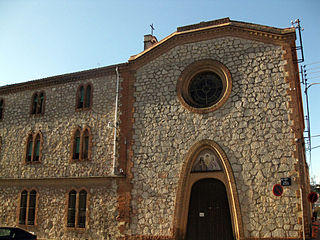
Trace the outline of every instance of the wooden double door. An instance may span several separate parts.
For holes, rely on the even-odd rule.
[[[192,187],[189,206],[187,230],[187,240],[234,240],[233,234],[229,207],[226,189],[224,185],[221,181],[214,179],[203,179],[196,182]]]

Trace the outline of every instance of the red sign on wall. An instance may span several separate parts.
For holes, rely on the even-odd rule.
[[[313,203],[317,202],[318,198],[318,194],[315,192],[311,192],[308,194],[308,198],[309,202]]]
[[[283,192],[283,188],[280,184],[276,184],[273,186],[273,190],[272,191],[275,196],[281,196]]]

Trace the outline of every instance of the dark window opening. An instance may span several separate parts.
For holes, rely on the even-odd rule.
[[[88,159],[89,143],[89,134],[87,130],[86,130],[84,134],[83,147],[83,159]]]
[[[68,206],[67,227],[70,227],[85,228],[86,222],[86,217],[87,197],[87,193],[85,190],[81,190],[78,194],[75,190],[73,190],[69,192]]]
[[[38,94],[36,94],[38,93],[34,94],[33,101],[32,114],[36,114],[37,113],[38,99]]]
[[[43,113],[44,103],[44,93],[41,93],[40,96],[40,101],[38,106],[37,107],[37,112],[38,114]]]
[[[19,220],[19,224],[23,224],[23,226],[26,222],[26,217],[27,201],[27,191],[23,191],[21,194],[20,203],[20,207]]]
[[[77,97],[76,102],[77,100],[76,107],[78,109],[86,109],[90,108],[92,103],[91,104],[92,98],[92,88],[90,84],[85,85],[87,86],[80,85],[80,86],[77,93]]]
[[[43,92],[39,92],[41,93],[34,93],[32,100],[31,114],[42,114],[44,113],[45,97],[45,93]]]
[[[28,137],[26,148],[26,154],[25,159],[26,163],[40,162],[41,151],[42,137],[41,132],[38,132],[36,135],[32,134],[31,133]]]
[[[34,157],[33,161],[39,161],[40,155],[40,138],[39,134],[38,134],[35,141],[35,148]]]
[[[29,192],[25,190],[21,193],[20,202],[19,220],[19,224],[24,225],[35,225],[35,221],[36,205],[37,192],[34,190],[33,190],[28,193]]]
[[[73,190],[69,192],[68,210],[67,226],[70,227],[75,227],[75,223],[76,209],[76,191]]]
[[[79,159],[80,153],[80,132],[78,129],[75,134],[74,140],[73,159]]]
[[[86,89],[86,95],[85,108],[89,108],[91,104],[91,87],[89,84]]]
[[[81,190],[79,196],[79,201],[78,218],[78,227],[81,228],[85,228],[86,218],[86,204],[87,192],[85,190]]]
[[[4,102],[4,100],[2,99],[0,99],[0,120],[2,120],[3,116]]]
[[[27,145],[27,159],[26,157],[27,162],[31,162],[32,158],[33,145],[33,141],[32,136],[33,135],[29,136],[29,139]]]
[[[29,201],[28,216],[28,225],[34,225],[35,219],[36,200],[36,191],[34,190],[33,189],[30,193],[29,197]]]
[[[79,92],[78,107],[79,108],[83,108],[84,102],[84,88],[85,87],[81,86]]]

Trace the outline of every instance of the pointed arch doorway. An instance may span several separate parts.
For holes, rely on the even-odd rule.
[[[212,240],[230,240],[239,240],[244,238],[243,226],[238,195],[236,187],[236,183],[231,166],[226,155],[219,145],[211,140],[202,140],[193,146],[189,151],[185,158],[180,177],[176,203],[176,210],[174,219],[175,239],[184,240]]]

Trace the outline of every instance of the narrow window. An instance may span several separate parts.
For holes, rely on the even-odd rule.
[[[89,108],[91,104],[91,85],[87,85],[86,92],[85,107],[85,108]]]
[[[44,112],[44,94],[42,91],[40,94],[40,99],[39,103],[37,107],[37,113],[40,114]]]
[[[68,210],[67,226],[70,227],[75,227],[75,223],[76,209],[76,191],[73,190],[69,192]]]
[[[77,108],[83,108],[84,104],[84,87],[82,86],[80,86],[79,91],[78,101]]]
[[[87,192],[85,190],[81,190],[79,194],[79,200],[78,217],[78,227],[81,228],[85,228],[86,220],[86,206]]]
[[[2,120],[3,116],[4,102],[4,100],[2,99],[0,99],[0,120]]]
[[[32,105],[32,112],[30,113],[35,114],[37,113],[38,101],[38,95],[36,92],[33,96]]]
[[[33,144],[33,137],[31,133],[28,138],[27,145],[26,160],[26,162],[31,162],[32,158]]]
[[[80,132],[81,131],[77,130],[74,136],[73,151],[73,159],[79,159],[80,153]]]
[[[29,197],[29,201],[28,216],[28,225],[34,225],[35,221],[35,217],[36,201],[36,194],[37,194],[35,190],[32,190],[30,193]]]
[[[83,142],[82,157],[84,159],[88,159],[89,145],[89,133],[87,129],[86,129],[83,134]]]
[[[33,161],[39,161],[40,155],[40,142],[41,144],[40,139],[40,134],[37,134],[35,141],[35,148],[33,156]]]
[[[25,225],[26,221],[26,217],[27,201],[27,197],[28,193],[25,189],[21,194],[20,203],[19,221],[19,224],[21,224]]]

